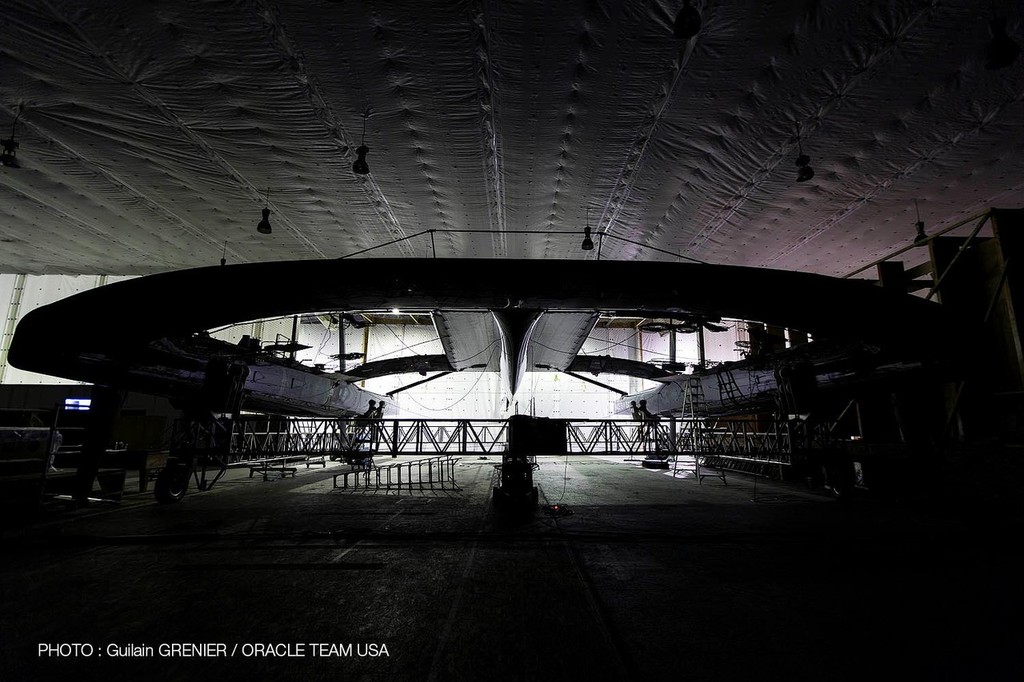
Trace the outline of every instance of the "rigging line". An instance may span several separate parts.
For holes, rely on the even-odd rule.
[[[558,500],[554,505],[561,505],[563,499],[566,491],[568,477],[567,476],[567,471],[569,454],[568,450],[565,454],[565,461],[563,473],[563,487]]]
[[[610,341],[608,345],[601,348],[595,349],[586,352],[590,353],[599,352],[607,350],[615,346],[624,346],[631,347],[633,346],[628,346],[627,342],[631,340],[637,336],[642,331],[636,330],[631,335],[627,337],[621,342]]]
[[[421,353],[412,350],[412,348],[406,345],[404,339],[398,336],[392,327],[392,325],[385,324],[384,326],[395,338],[404,349],[411,351],[415,355],[419,356]]]
[[[403,350],[408,350],[413,352],[413,355],[422,355],[422,354],[412,350],[415,347],[431,343],[437,342],[439,339],[427,339],[423,341],[413,343],[410,345],[405,344],[399,337],[399,342],[402,346],[402,348],[383,353],[375,358],[375,360],[382,359],[395,354]]]
[[[621,342],[610,342],[610,345],[600,348],[583,352],[582,346],[577,355],[588,355],[606,350],[615,346],[622,346],[627,345],[626,342],[636,337],[642,330],[638,330]],[[551,351],[568,355],[569,351],[564,350],[551,347],[535,340],[531,340],[531,345],[536,345]],[[589,336],[584,342],[584,343],[591,338]]]
[[[436,409],[430,408],[423,405],[416,400],[411,395],[407,394],[408,399],[421,408],[431,412],[440,412],[449,410],[457,405],[467,398],[474,390],[484,376],[484,372],[478,372],[479,375],[470,388],[459,398],[454,402],[442,408]],[[495,347],[488,358],[487,364],[489,365],[497,348]]]
[[[331,324],[334,324],[329,321],[329,325],[324,330],[322,337],[321,342],[314,355],[314,362],[322,354],[323,350],[331,338]]]
[[[261,324],[268,324],[276,322],[287,321],[290,325],[292,315],[285,315],[271,318],[263,318],[251,320],[230,323],[226,325],[211,330],[207,330],[209,334],[219,333],[225,331],[238,327],[243,327],[248,325]]]
[[[531,340],[530,342],[531,350],[533,346],[538,346],[545,349],[558,353],[566,355],[571,355],[570,351],[554,348],[535,340]]]
[[[480,351],[476,353],[465,358],[455,360],[452,364],[460,364],[466,362],[475,358],[481,355],[485,352],[490,348],[500,341],[500,338],[495,338]]]

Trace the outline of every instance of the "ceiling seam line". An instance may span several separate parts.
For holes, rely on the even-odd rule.
[[[111,244],[124,247],[141,259],[146,259],[147,255],[144,251],[128,246],[105,234],[87,221],[77,217],[72,213],[42,199],[34,192],[23,187],[15,187],[8,182],[0,183],[0,186],[6,186],[27,197],[58,217],[68,222],[80,225],[102,240]],[[79,273],[83,274],[96,274],[94,273]]]
[[[681,51],[679,62],[669,86],[661,97],[663,101],[655,114],[639,128],[615,183],[594,229],[599,233],[611,231],[631,193],[633,179],[645,153],[653,134],[668,106],[685,72],[696,45],[696,40],[689,40],[685,49]],[[655,95],[654,102],[658,101],[659,95]],[[605,222],[605,228],[600,226]]]
[[[198,228],[179,216],[175,212],[137,190],[131,184],[124,180],[104,165],[91,160],[65,142],[53,136],[37,123],[33,122],[23,124],[37,131],[37,135],[63,150],[69,156],[84,166],[94,170],[115,187],[119,187],[153,211],[170,218],[178,223],[180,227],[193,237],[201,239],[217,249],[221,248],[222,242],[212,238]],[[241,260],[241,255],[232,248],[227,251],[234,257]],[[150,257],[144,251],[136,250],[138,255],[144,258]],[[118,242],[111,240],[116,245]]]
[[[279,11],[276,6],[273,12],[258,0],[252,0],[253,13],[267,24],[276,46],[289,58],[289,63],[295,66],[289,70],[299,75],[296,79],[307,97],[315,118],[326,127],[330,137],[340,148],[345,159],[352,160],[352,145],[347,138],[347,130],[336,116],[321,89],[318,78],[307,71],[305,54],[293,47],[293,42],[289,37],[278,19]],[[394,213],[386,196],[374,178],[370,174],[357,178],[357,182],[385,229],[396,239],[405,239],[409,236]],[[412,248],[404,242],[398,242],[398,248],[407,256],[415,256]]]
[[[235,182],[250,190],[250,196],[255,196],[259,203],[263,203],[263,193],[230,164],[222,155],[207,144],[199,135],[194,132],[158,98],[152,95],[134,79],[130,78],[108,55],[102,54],[85,34],[75,25],[54,9],[50,0],[42,0],[53,16],[62,21],[79,40],[92,54],[125,83],[130,84],[132,91],[161,114],[165,120],[181,133],[194,145],[207,155],[207,159],[223,168]],[[279,213],[275,215],[312,251],[322,258],[326,258],[326,254],[293,225],[286,217]]]
[[[505,192],[501,137],[496,115],[497,103],[497,94],[494,82],[492,47],[488,25],[487,0],[476,0],[473,21],[477,28],[477,40],[476,61],[480,72],[477,93],[480,115],[481,138],[485,151],[483,166],[486,177],[485,185],[488,198],[488,216],[489,228],[497,234],[490,236],[496,257],[508,257],[508,238],[506,232]]]
[[[907,39],[909,30],[916,24],[922,15],[935,7],[931,4],[921,9],[906,21],[898,39],[869,57],[863,69],[855,73],[841,86],[830,88],[834,93],[825,99],[817,108],[817,112],[802,128],[796,120],[798,138],[806,138],[808,128],[812,134],[820,126],[822,121],[853,88],[868,80],[868,76],[884,58],[894,51],[900,43]],[[727,209],[720,210],[689,242],[687,249],[700,250],[716,234],[720,231],[747,200],[772,174],[785,157],[792,151],[792,144],[787,142],[777,147],[775,151],[759,169],[761,177],[757,179],[758,171],[744,187],[727,200]]]
[[[766,265],[773,264],[797,251],[838,224],[880,193],[890,188],[893,184],[911,174],[957,146],[961,142],[976,135],[1004,110],[1024,97],[1024,91],[1005,99],[994,111],[969,129],[958,133],[940,145],[923,155],[911,164],[890,175],[886,181],[879,183],[868,193],[849,203],[841,209],[803,233],[791,246],[779,251],[761,262]]]

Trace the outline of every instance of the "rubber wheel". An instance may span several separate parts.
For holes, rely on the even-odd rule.
[[[537,487],[533,487],[530,494],[531,504],[536,506],[538,502],[538,491]]]
[[[155,482],[154,489],[154,494],[157,501],[164,504],[178,502],[185,496],[191,475],[187,467],[182,465],[171,465],[162,469]]]

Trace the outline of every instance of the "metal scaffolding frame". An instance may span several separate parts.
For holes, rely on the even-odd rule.
[[[718,417],[712,418],[689,418],[680,420],[677,447],[678,451],[693,454],[699,467],[734,470],[782,479],[785,467],[790,465],[793,448],[793,441],[790,425],[787,421],[772,418],[760,420]]]
[[[359,454],[389,455],[430,455],[447,456],[502,453],[508,450],[508,420],[420,419],[370,420],[366,419],[248,416],[235,420],[207,421],[183,421],[175,430],[175,448],[200,453],[216,467],[223,462],[245,463],[283,457],[299,458],[325,457],[348,460]],[[698,459],[699,466],[730,469],[781,477],[784,467],[789,465],[795,439],[788,422],[775,419],[756,420],[731,417],[687,417],[653,422],[621,419],[587,420],[566,420],[567,452],[583,454],[612,454],[675,457],[678,472],[680,456]]]
[[[172,449],[179,451],[189,450],[203,454],[216,453],[226,457],[233,463],[263,460],[272,457],[307,455],[345,458],[355,453],[375,452],[380,455],[494,453],[506,450],[508,443],[508,420],[470,420],[466,419],[434,420],[412,419],[379,420],[355,418],[289,417],[244,415],[236,420],[180,420],[176,422]]]
[[[607,420],[566,420],[568,452],[588,454],[647,454],[659,449],[670,455],[675,447],[671,434],[671,425],[660,422],[606,419]]]

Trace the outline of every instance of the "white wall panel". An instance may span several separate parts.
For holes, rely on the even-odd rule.
[[[127,276],[109,277],[89,275],[30,275],[26,278],[21,300],[17,313],[18,320],[36,308],[96,287],[103,283],[107,284],[131,278]],[[7,364],[3,372],[3,384],[76,384],[81,383],[62,378],[24,371]],[[4,326],[11,313],[10,305],[14,286],[18,276],[11,274],[0,275],[0,319],[3,323],[0,328]],[[88,330],[69,330],[61,332],[71,334],[88,333]],[[126,317],[130,317],[131,311],[126,309]]]

